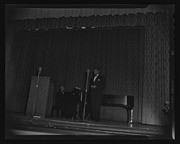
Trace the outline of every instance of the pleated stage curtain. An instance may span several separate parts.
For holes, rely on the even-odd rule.
[[[122,96],[128,94],[134,96],[136,105],[135,110],[135,115],[138,116],[138,106],[139,96],[141,91],[139,87],[142,82],[142,76],[140,76],[140,67],[142,60],[143,44],[143,28],[121,28],[111,29],[67,30],[63,30],[55,31],[51,30],[45,31],[19,31],[15,32],[13,44],[12,55],[15,65],[14,69],[16,74],[14,87],[11,94],[13,102],[12,105],[12,109],[24,112],[26,106],[30,84],[31,76],[37,75],[38,67],[42,65],[42,76],[50,76],[55,85],[56,90],[62,85],[64,85],[66,90],[70,91],[77,86],[84,90],[85,79],[84,74],[87,68],[90,68],[92,73],[94,67],[100,67],[104,76],[106,77],[106,88],[104,93],[109,94],[113,94]]]
[[[84,80],[84,73],[87,68],[93,69],[94,66],[100,66],[104,75],[106,76],[106,86],[105,93],[122,95],[129,94],[135,96],[134,119],[138,122],[149,124],[163,125],[166,118],[161,111],[162,107],[166,100],[169,100],[169,57],[170,43],[169,28],[172,21],[168,20],[170,16],[165,13],[154,13],[141,14],[139,13],[135,15],[131,14],[127,15],[78,17],[39,19],[33,20],[29,19],[20,21],[12,21],[12,33],[6,41],[6,108],[8,111],[25,112],[28,96],[31,76],[37,75],[39,65],[43,67],[42,75],[51,77],[55,84],[55,92],[60,85],[64,85],[67,90],[70,90],[76,86],[83,88]],[[117,120],[126,119],[126,112],[117,108],[108,108],[104,107],[102,111],[102,116]],[[95,29],[87,30],[79,29],[75,30],[67,29],[72,27],[77,28],[86,27],[95,27]],[[122,28],[112,28],[120,26]]]

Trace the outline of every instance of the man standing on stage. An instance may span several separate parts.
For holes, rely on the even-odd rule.
[[[95,70],[94,68],[94,74],[93,78],[90,82],[90,111],[92,120],[94,120],[98,122],[100,122],[100,111],[103,95],[103,90],[105,86],[105,78],[100,74],[100,70],[96,68]]]
[[[52,116],[53,114],[53,110],[56,109],[56,113],[57,111],[56,116],[59,117],[59,112],[61,109],[61,114],[64,114],[64,109],[63,108],[64,102],[63,104],[64,98],[65,93],[64,95],[65,91],[64,93],[64,88],[62,85],[58,90],[58,91],[55,96],[55,105],[53,105],[51,113]]]

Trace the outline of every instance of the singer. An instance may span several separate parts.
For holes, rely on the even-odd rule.
[[[105,86],[105,77],[101,75],[100,71],[97,67],[95,70],[94,68],[94,74],[90,82],[90,107],[91,119],[96,121],[99,122],[100,122],[100,111],[103,95],[103,90]]]

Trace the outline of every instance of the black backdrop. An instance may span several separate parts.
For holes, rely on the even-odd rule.
[[[106,77],[106,87],[104,93],[109,94],[124,95],[129,94],[135,96],[135,108],[134,115],[136,120],[141,121],[142,107],[142,93],[143,71],[143,60],[144,48],[143,44],[144,40],[144,27],[126,27],[120,28],[83,29],[69,30],[48,30],[26,31],[16,31],[14,35],[14,40],[12,44],[11,58],[13,62],[14,66],[13,70],[16,75],[15,80],[15,84],[12,90],[9,94],[12,98],[9,101],[9,105],[14,111],[25,112],[28,98],[31,77],[38,74],[38,66],[42,66],[42,76],[50,76],[55,86],[55,93],[61,85],[64,85],[66,90],[71,91],[76,85],[84,90],[84,73],[88,67],[92,71],[96,67],[100,67],[104,76]]]

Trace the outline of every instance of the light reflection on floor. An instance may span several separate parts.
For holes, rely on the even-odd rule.
[[[60,134],[55,133],[51,133],[41,132],[30,131],[24,130],[11,130],[12,133],[16,135],[63,135],[59,133]]]
[[[75,131],[61,130],[56,130],[56,133],[51,132],[47,133],[49,132],[36,131],[24,130],[11,130],[12,133],[16,135],[110,135],[108,134],[97,133],[89,132],[85,132]]]

